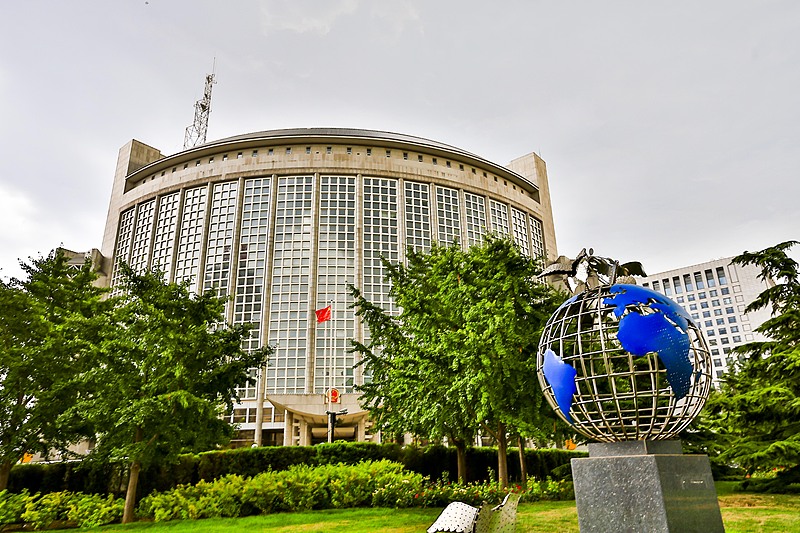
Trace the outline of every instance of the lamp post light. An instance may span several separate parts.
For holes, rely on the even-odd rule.
[[[331,443],[333,442],[334,430],[337,416],[349,414],[347,409],[342,409],[338,411],[331,411],[329,410],[325,412],[328,416],[328,442]]]

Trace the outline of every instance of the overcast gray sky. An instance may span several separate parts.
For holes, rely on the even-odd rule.
[[[255,1],[165,0],[3,1],[0,17],[0,276],[18,275],[17,259],[46,252],[60,244],[78,251],[100,246],[118,149],[133,137],[170,154],[178,152],[215,56],[216,74],[208,139],[284,127],[358,127],[411,134],[451,144],[502,164],[535,150],[548,164],[559,252],[573,257],[583,246],[622,260],[640,259],[649,273],[760,249],[800,234],[800,2],[723,0],[651,2],[632,1],[283,0]]]

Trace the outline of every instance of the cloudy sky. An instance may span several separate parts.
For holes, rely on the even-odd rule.
[[[217,61],[208,139],[284,127],[356,127],[412,134],[454,145],[501,164],[534,150],[548,162],[559,252],[571,256],[585,246],[621,260],[639,259],[653,273],[800,238],[800,3],[795,1],[628,1],[318,0],[221,1],[201,0],[23,0],[1,4],[0,47],[0,276],[18,275],[17,259],[46,252],[60,244],[78,251],[100,246],[118,149],[133,137],[171,155],[180,150],[206,75]]]

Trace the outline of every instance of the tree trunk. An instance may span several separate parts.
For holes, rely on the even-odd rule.
[[[122,519],[122,523],[131,523],[134,519],[134,515],[136,499],[136,495],[141,464],[139,461],[134,461],[131,465],[129,475],[129,479],[126,494],[123,518]]]
[[[508,484],[507,446],[507,442],[506,429],[504,423],[498,423],[498,430],[497,438],[498,448],[498,481],[501,488],[506,488]]]
[[[11,469],[14,463],[10,461],[6,461],[1,463],[0,464],[0,491],[7,489]]]
[[[466,446],[465,441],[461,439],[454,439],[453,442],[457,452],[457,466],[458,482],[466,484],[467,482],[467,469]]]
[[[525,458],[525,450],[524,446],[525,442],[522,436],[518,435],[517,437],[518,441],[518,450],[520,465],[520,469],[521,485],[523,488],[527,488],[527,464]]]
[[[139,476],[141,468],[141,461],[134,459],[131,464],[129,473],[129,477],[125,501],[122,523],[131,523],[134,519],[136,496]],[[137,427],[134,438],[134,443],[139,443],[144,439],[142,427]]]

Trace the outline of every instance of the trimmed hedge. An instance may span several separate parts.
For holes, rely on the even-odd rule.
[[[399,463],[409,470],[435,480],[457,481],[457,458],[455,449],[437,445],[423,447],[411,446],[402,447],[393,443],[382,444],[338,442],[307,446],[242,448],[183,455],[174,463],[154,465],[142,470],[139,483],[139,498],[158,490],[162,492],[183,484],[195,485],[202,480],[209,482],[227,475],[251,477],[263,472],[286,470],[295,465],[315,466],[340,463],[352,465],[367,461],[387,460]],[[85,461],[79,462],[17,465],[12,469],[8,487],[11,492],[19,492],[26,489],[32,493],[43,493],[69,491],[96,494],[120,494],[125,491],[125,465],[112,465]],[[572,457],[585,457],[586,453],[552,449],[526,449],[525,454],[529,479],[546,480],[553,470],[568,464]],[[490,481],[489,474],[497,471],[497,449],[492,447],[467,448],[468,482]],[[513,481],[520,478],[517,448],[510,448],[508,452],[509,477]]]

